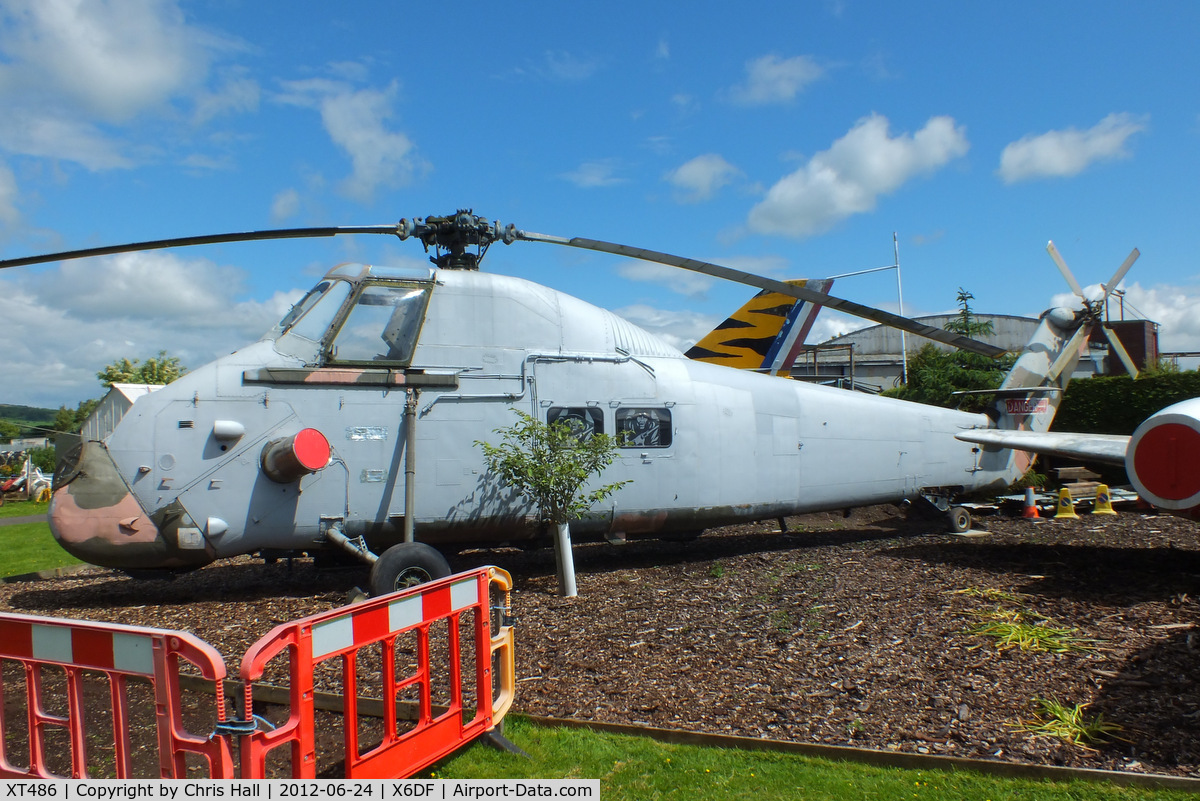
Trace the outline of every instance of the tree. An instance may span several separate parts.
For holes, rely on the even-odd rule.
[[[505,484],[509,485],[537,507],[542,520],[556,527],[556,547],[561,593],[567,596],[576,595],[573,564],[571,560],[569,522],[576,519],[629,482],[623,481],[610,483],[586,493],[581,492],[585,484],[609,465],[615,459],[617,443],[612,437],[602,434],[582,436],[566,422],[544,423],[521,411],[514,410],[519,418],[511,427],[496,430],[503,440],[497,445],[477,441],[476,445],[482,448],[489,471]]]
[[[955,392],[997,389],[1014,360],[1013,356],[1005,356],[998,359],[967,351],[948,352],[928,343],[909,358],[907,366],[908,383],[884,394],[892,397],[951,408],[959,407],[969,411],[982,411],[990,406],[992,397],[986,394],[955,396]],[[960,287],[956,297],[960,308],[957,317],[945,323],[946,330],[972,337],[986,336],[994,333],[992,321],[977,320],[969,304],[974,295]]]
[[[14,423],[0,419],[0,441],[11,442],[11,440],[20,436],[21,430],[19,426]]]
[[[187,373],[187,368],[182,366],[178,357],[170,356],[163,349],[156,357],[152,357],[139,364],[139,360],[124,358],[105,366],[97,375],[104,387],[109,388],[115,383],[167,384]]]
[[[980,321],[976,319],[969,305],[969,301],[974,299],[973,294],[960,287],[957,291],[956,301],[960,308],[957,318],[949,321],[944,326],[945,330],[971,337],[985,336],[994,334],[994,326],[990,320]]]
[[[52,446],[43,448],[34,448],[29,451],[29,455],[33,465],[48,474],[54,474],[56,465],[56,449]]]
[[[66,433],[78,433],[84,423],[99,403],[99,399],[89,399],[79,403],[74,411],[65,406],[61,406],[56,413],[52,425],[55,432]]]

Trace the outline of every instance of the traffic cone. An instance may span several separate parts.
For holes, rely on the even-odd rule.
[[[1035,501],[1035,490],[1031,487],[1026,487],[1025,493],[1023,519],[1033,519],[1040,518],[1039,511]]]
[[[1097,487],[1095,503],[1092,512],[1095,515],[1114,515],[1118,514],[1112,508],[1109,486],[1102,484]]]
[[[1074,503],[1068,488],[1061,488],[1059,494],[1059,498],[1055,518],[1060,519],[1064,518],[1069,519],[1079,519],[1074,509]]]

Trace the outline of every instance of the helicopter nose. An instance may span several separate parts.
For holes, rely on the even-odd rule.
[[[173,569],[195,567],[212,561],[214,555],[203,549],[184,552],[167,541],[156,522],[132,494],[107,450],[98,442],[86,442],[72,452],[59,470],[49,510],[49,522],[52,534],[63,549],[77,558],[92,564],[121,569]]]

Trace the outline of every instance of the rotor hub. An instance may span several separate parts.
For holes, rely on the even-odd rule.
[[[475,214],[469,209],[460,209],[454,215],[408,219],[401,219],[397,227],[397,234],[401,240],[413,237],[420,239],[427,253],[432,246],[436,252],[429,258],[439,269],[477,270],[481,259],[490,245],[497,241],[510,244],[518,238],[516,226],[512,224],[502,227],[498,221],[489,221]],[[474,253],[468,250],[473,247]]]

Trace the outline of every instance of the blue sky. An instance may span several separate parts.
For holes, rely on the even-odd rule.
[[[540,233],[617,241],[782,277],[822,277],[891,264],[897,234],[907,315],[950,311],[958,286],[969,290],[979,312],[1034,315],[1063,298],[1067,287],[1043,249],[1052,238],[1084,286],[1105,282],[1135,245],[1143,254],[1123,283],[1127,313],[1161,322],[1162,349],[1200,351],[1200,276],[1192,229],[1200,214],[1200,3],[938,3],[827,2],[763,3],[452,4],[141,0],[2,0],[0,15],[0,257],[195,234],[286,227],[375,224],[463,209]],[[419,246],[380,236],[214,246],[0,271],[2,402],[57,407],[100,395],[94,372],[120,356],[145,358],[165,349],[192,368],[258,337],[329,267],[348,260],[401,264],[425,259]],[[537,280],[615,311],[685,347],[752,295],[749,288],[543,243],[492,247],[483,268]],[[894,272],[839,280],[833,294],[896,310]],[[810,342],[859,325],[823,312]]]

